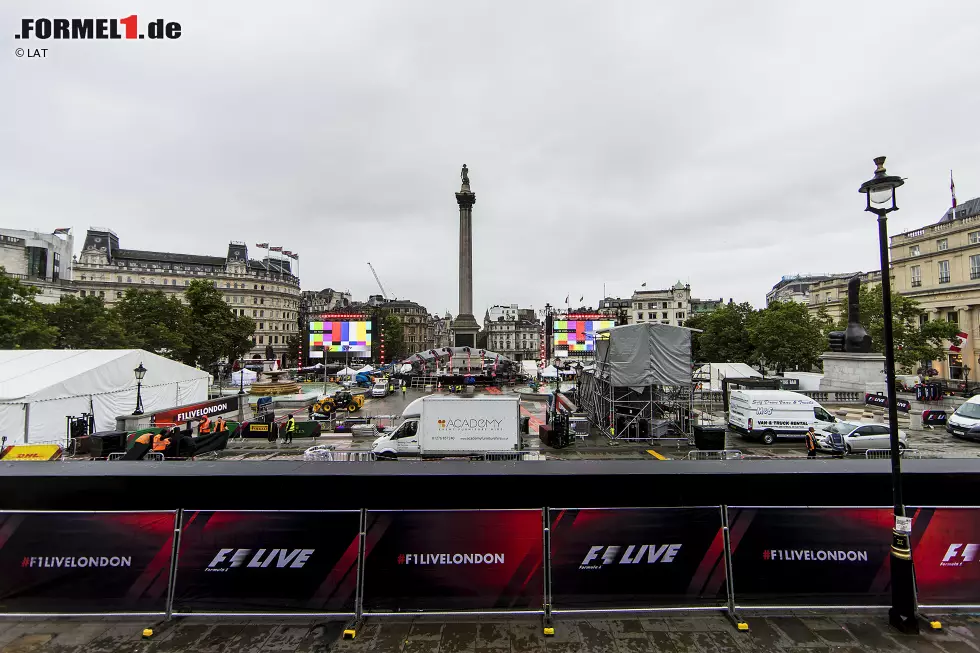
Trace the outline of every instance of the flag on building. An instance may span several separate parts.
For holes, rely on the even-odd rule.
[[[285,256],[292,257],[293,255],[292,251],[284,250],[282,252]]]
[[[960,346],[952,345],[949,347],[949,351],[955,353],[961,352],[962,346],[965,346],[966,341],[969,336],[967,332],[961,332],[956,335],[960,340]]]
[[[567,295],[566,298],[565,303],[567,304],[569,303],[569,299],[570,295]]]
[[[283,248],[280,246],[278,247],[268,247],[269,251],[276,252],[282,252]]]
[[[70,232],[71,228],[56,228],[53,233],[56,235],[68,235]]]
[[[293,259],[297,259],[298,261],[298,253],[294,253],[290,255]]]
[[[641,284],[641,287],[646,287],[647,283],[645,282]]]
[[[265,242],[267,243],[264,243],[256,244],[256,247],[259,248],[268,249],[269,247],[269,243]]]
[[[950,186],[952,202],[952,207],[954,210],[957,206],[957,202],[955,194],[955,183],[954,185],[952,170],[950,172]]]
[[[580,300],[580,302],[584,300],[584,296],[581,296],[579,302]]]

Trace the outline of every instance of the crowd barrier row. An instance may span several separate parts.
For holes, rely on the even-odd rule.
[[[747,507],[710,506],[669,508],[412,511],[359,510],[326,512],[186,510],[150,512],[0,512],[0,616],[57,615],[261,616],[354,617],[415,613],[550,614],[684,609],[709,610],[872,607],[889,605],[889,555],[893,517],[891,508]],[[932,609],[980,608],[980,508],[910,508],[919,604]]]

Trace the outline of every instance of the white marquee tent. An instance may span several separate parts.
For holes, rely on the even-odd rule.
[[[132,413],[136,406],[137,386],[134,371],[141,363],[147,371],[143,380],[141,395],[145,412],[207,400],[208,372],[138,349],[116,350],[0,350],[0,436],[6,436],[8,444],[35,443],[62,443],[66,438],[66,416],[94,413],[97,431],[115,429],[115,416]]]

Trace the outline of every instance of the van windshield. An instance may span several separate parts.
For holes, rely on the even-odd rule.
[[[980,403],[963,403],[954,413],[955,415],[966,418],[973,419],[980,419]]]

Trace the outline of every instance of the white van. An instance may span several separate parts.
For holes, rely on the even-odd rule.
[[[371,390],[371,397],[377,398],[378,397],[383,397],[387,396],[388,392],[388,379],[383,379],[375,382],[375,383]]]
[[[952,435],[962,437],[966,436],[970,429],[980,423],[980,395],[975,395],[961,405],[947,418],[946,431]]]
[[[776,441],[777,437],[790,437],[803,438],[811,425],[818,431],[838,421],[816,401],[800,393],[781,390],[735,390],[730,393],[728,425],[730,429],[739,433],[746,438],[758,439],[768,446]]]

